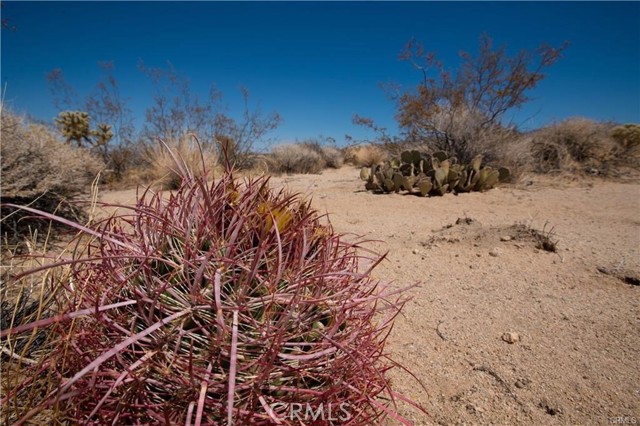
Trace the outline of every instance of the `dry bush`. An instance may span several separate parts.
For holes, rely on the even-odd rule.
[[[199,176],[203,174],[203,161],[207,170],[214,170],[217,164],[217,152],[211,147],[200,147],[195,137],[188,135],[179,139],[166,141],[166,146],[161,143],[145,145],[143,151],[148,165],[141,170],[133,171],[128,174],[128,178],[136,183],[149,183],[160,185],[164,188],[169,189],[175,189],[179,187],[181,183],[181,175],[176,169],[175,161],[167,149],[168,146],[187,166],[193,173]],[[200,152],[202,149],[202,156]]]
[[[608,175],[616,155],[616,143],[610,136],[611,124],[599,123],[583,118],[572,118],[536,131],[532,136],[531,145],[531,153],[533,160],[533,170],[540,173],[583,173]]]
[[[512,132],[497,123],[489,126],[483,124],[487,120],[480,113],[461,106],[456,108],[439,107],[436,111],[431,113],[431,120],[434,128],[446,128],[447,137],[443,139],[441,133],[433,134],[429,133],[406,139],[403,143],[385,144],[385,150],[393,156],[399,156],[404,150],[416,150],[428,154],[439,152],[445,152],[448,157],[455,157],[460,163],[469,163],[478,155],[482,155],[485,163],[494,163],[496,159],[500,157],[501,148],[508,137],[513,137]]]
[[[52,132],[43,125],[26,123],[23,119],[3,110],[1,119],[2,143],[1,147],[2,161],[2,181],[1,185],[3,198],[34,198],[45,193],[54,193],[61,197],[69,198],[83,191],[90,184],[102,167],[102,163],[90,155],[87,150],[73,148],[59,140]]]
[[[480,39],[480,45],[476,54],[461,51],[459,66],[453,69],[444,65],[434,52],[428,52],[421,43],[411,40],[399,58],[409,62],[420,74],[420,83],[414,88],[407,91],[392,91],[392,96],[396,99],[398,110],[396,116],[400,128],[406,139],[414,143],[426,143],[431,151],[444,151],[450,156],[455,156],[463,163],[469,163],[475,155],[482,152],[477,146],[484,131],[502,127],[504,116],[511,110],[518,108],[529,100],[527,94],[545,77],[544,70],[554,64],[561,56],[566,44],[555,48],[545,44],[533,50],[522,50],[512,55],[507,51],[506,46],[494,46],[493,40],[484,33]]]
[[[342,152],[338,149],[334,147],[330,146],[323,146],[321,154],[326,164],[326,167],[336,169],[341,168],[344,163],[344,158]]]
[[[291,173],[318,174],[326,167],[326,163],[321,154],[312,148],[304,144],[283,144],[274,147],[271,152],[270,159],[270,170],[275,173]]]
[[[338,169],[343,166],[344,160],[344,156],[340,150],[332,146],[322,145],[320,142],[313,140],[300,143],[304,146],[314,151],[320,155],[325,164],[325,167]]]
[[[640,147],[640,125],[636,124],[624,124],[626,125],[615,126],[611,131],[611,135],[614,139],[618,143],[626,149],[631,149],[635,148]]]
[[[44,126],[31,123],[3,109],[1,119],[2,142],[1,147],[2,164],[1,168],[2,180],[0,186],[2,194],[2,222],[3,234],[10,242],[17,242],[34,230],[45,230],[48,222],[31,219],[26,214],[17,212],[5,203],[23,205],[29,204],[47,212],[57,211],[59,215],[78,219],[81,215],[80,209],[69,203],[76,196],[84,192],[102,169],[103,164],[85,149],[73,147],[59,140],[53,132]]]
[[[617,145],[616,159],[619,164],[623,166],[628,166],[636,168],[636,169],[640,167],[640,125],[636,124],[626,124],[624,125],[617,126],[612,129],[610,135],[616,141]]]
[[[383,162],[389,158],[388,152],[380,146],[372,144],[365,145],[359,145],[346,148],[344,156],[346,162],[358,167],[369,167]]]
[[[424,140],[431,151],[444,151],[449,155],[454,156],[464,163],[469,163],[476,155],[484,153],[483,146],[490,137],[492,133],[496,133],[500,126],[496,124],[489,126],[484,125],[487,119],[483,114],[476,110],[464,107],[452,108],[447,108],[439,107],[432,115],[433,125],[435,129],[446,129],[447,138],[442,139],[439,132]]]
[[[103,182],[108,188],[114,190],[125,189],[145,182],[141,179],[145,173],[144,170],[148,165],[143,145],[138,143],[129,143],[122,145],[117,145],[109,149],[108,157],[109,157],[108,167],[103,178]]]
[[[512,182],[517,182],[525,175],[532,172],[533,158],[531,154],[531,144],[532,138],[527,135],[521,135],[516,137],[509,143],[504,145],[498,160],[501,165],[509,169]]]

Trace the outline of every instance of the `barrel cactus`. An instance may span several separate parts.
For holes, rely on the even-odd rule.
[[[90,227],[73,225],[91,238],[85,256],[68,261],[69,279],[62,283],[64,297],[46,319],[2,330],[1,337],[12,342],[37,327],[48,330],[47,355],[21,367],[20,378],[4,389],[7,424],[27,424],[43,412],[56,419],[89,424],[299,425],[361,425],[382,424],[388,416],[410,425],[394,408],[398,395],[392,391],[386,372],[395,365],[385,351],[385,338],[403,302],[398,292],[370,278],[371,266],[363,270],[363,261],[375,266],[382,258],[363,258],[358,243],[348,242],[301,197],[270,189],[267,178],[239,181],[229,171],[213,184],[184,170],[181,186],[171,194],[144,192],[135,204]],[[24,395],[43,375],[49,380],[25,402]]]

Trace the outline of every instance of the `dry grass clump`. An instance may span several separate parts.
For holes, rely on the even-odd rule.
[[[300,144],[314,151],[319,154],[322,159],[325,168],[332,168],[337,169],[343,166],[344,161],[344,157],[341,151],[335,147],[331,146],[323,145],[316,141],[307,141]]]
[[[342,151],[335,147],[330,146],[322,147],[322,155],[325,161],[327,168],[339,169],[343,166],[344,162],[344,157]]]
[[[511,181],[517,181],[521,179],[525,176],[534,172],[534,159],[532,153],[532,149],[533,136],[530,134],[515,134],[511,140],[498,146],[496,145],[493,151],[494,157],[498,163],[509,169],[511,177]]]
[[[56,211],[60,215],[78,219],[81,211],[69,202],[87,189],[103,167],[102,162],[94,157],[86,149],[73,147],[63,142],[50,130],[42,125],[31,123],[3,109],[1,116],[1,132],[2,136],[1,153],[1,173],[2,231],[9,241],[15,242],[36,230],[45,231],[48,221],[30,219],[25,214],[7,207],[3,203],[27,204],[48,212]]]
[[[541,173],[586,173],[596,175],[607,175],[611,173],[609,169],[616,155],[616,142],[610,137],[611,125],[597,122],[582,118],[572,118],[539,130],[532,135],[531,150],[534,171]]]
[[[275,173],[292,173],[315,174],[319,173],[326,168],[338,168],[342,167],[344,160],[342,152],[338,149],[332,146],[323,145],[314,140],[300,143],[286,144],[282,144],[274,147],[266,158],[269,171]]]
[[[533,242],[536,248],[542,250],[557,253],[559,240],[554,226],[553,228],[547,221],[541,229],[534,228],[530,222],[531,221],[524,221],[522,222],[518,222],[511,227],[512,237],[517,240],[529,240]]]
[[[139,183],[149,183],[167,189],[176,189],[180,186],[182,177],[176,166],[173,156],[169,150],[179,157],[182,162],[196,175],[200,177],[204,172],[203,166],[208,170],[213,171],[217,164],[218,152],[212,147],[200,147],[192,135],[186,135],[176,140],[169,140],[162,143],[144,145],[143,154],[147,163],[146,167],[129,174],[128,178]]]
[[[496,138],[501,142],[485,145],[491,157],[496,158],[499,163],[509,168],[512,176],[519,177],[528,173],[543,173],[559,174],[573,177],[586,175],[610,177],[619,177],[640,167],[640,126],[633,124],[615,126],[610,123],[597,122],[582,118],[572,118],[532,132],[521,134],[505,133],[506,138]]]
[[[305,144],[282,144],[274,147],[271,151],[269,158],[270,164],[270,171],[274,173],[285,173],[290,174],[294,173],[311,174],[317,174],[324,170],[326,166],[325,158],[315,149]]]
[[[346,162],[358,167],[370,167],[374,165],[379,164],[385,161],[390,157],[388,153],[382,146],[371,144],[364,145],[359,145],[346,148],[344,157]]]
[[[47,330],[47,353],[11,352],[13,361],[3,382],[3,419],[6,424],[29,424],[46,411],[50,422],[93,424],[294,425],[307,424],[367,426],[393,419],[396,423],[411,424],[397,412],[396,402],[409,400],[393,391],[387,372],[398,365],[387,357],[385,342],[403,302],[398,289],[381,285],[371,277],[371,271],[383,258],[360,252],[359,245],[334,232],[329,223],[299,196],[270,190],[267,178],[239,181],[228,172],[212,183],[179,165],[181,184],[169,197],[146,190],[134,206],[89,227],[73,225],[92,238],[85,253],[60,264],[68,267],[68,277],[57,281],[64,291],[54,310],[33,323],[3,327],[0,336],[8,345],[28,338],[34,330]],[[22,275],[26,280],[38,269]]]

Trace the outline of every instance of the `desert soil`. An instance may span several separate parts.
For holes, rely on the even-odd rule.
[[[386,349],[392,358],[410,369],[424,388],[412,376],[397,369],[391,376],[396,390],[420,404],[429,412],[428,416],[400,402],[399,411],[417,425],[529,424],[534,425],[577,424],[583,425],[640,424],[640,285],[640,183],[591,180],[568,182],[536,176],[519,185],[504,185],[487,192],[426,198],[397,194],[376,195],[365,191],[356,169],[346,166],[339,170],[328,170],[319,175],[297,175],[272,178],[272,186],[284,186],[311,197],[314,207],[328,215],[336,231],[360,235],[376,241],[367,246],[387,255],[385,261],[373,271],[376,278],[400,287],[415,285],[404,293],[410,298],[396,322]],[[537,242],[526,229],[534,228],[559,241],[555,253],[536,248]],[[134,191],[105,192],[102,199],[127,203],[136,199]]]

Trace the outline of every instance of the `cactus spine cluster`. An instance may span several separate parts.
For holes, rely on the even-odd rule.
[[[402,191],[422,196],[437,195],[443,195],[448,192],[459,193],[475,191],[484,192],[509,179],[510,173],[507,168],[501,167],[497,169],[487,166],[482,167],[482,156],[476,156],[469,165],[459,164],[455,157],[450,158],[443,152],[436,152],[430,155],[413,150],[402,152],[399,158],[395,158],[382,164],[362,168],[360,172],[360,178],[365,181],[365,188],[372,191],[389,193]]]

